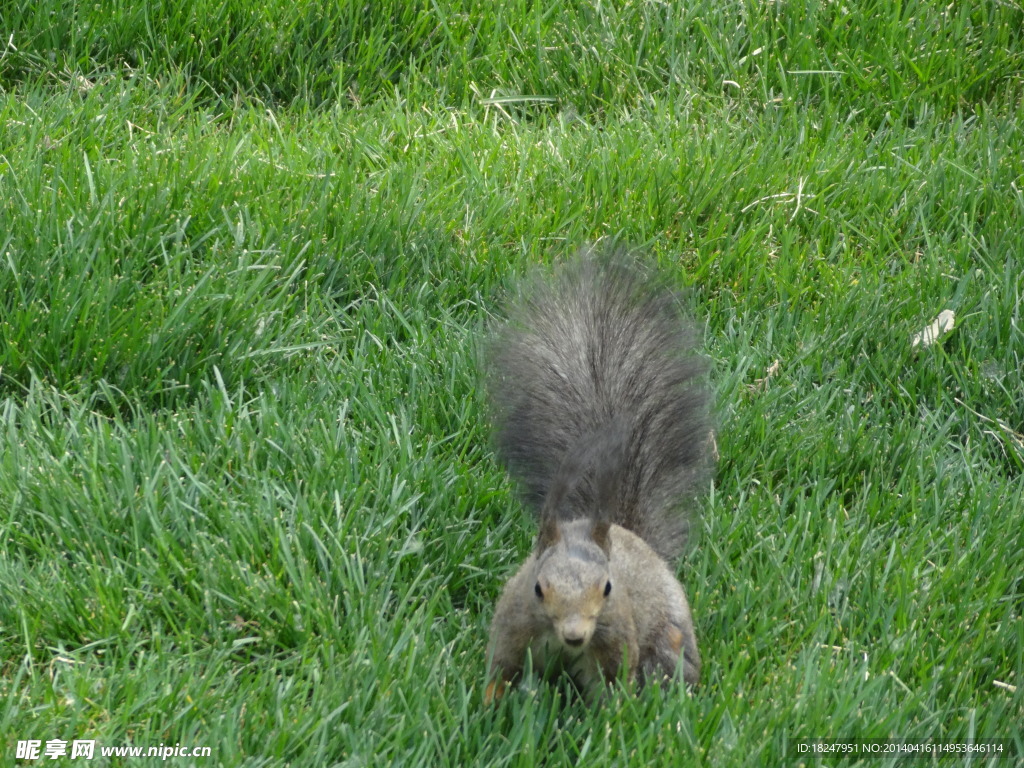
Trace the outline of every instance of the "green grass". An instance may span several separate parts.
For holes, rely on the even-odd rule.
[[[964,740],[1021,737],[1024,691],[1024,12],[1020,3],[503,3],[104,3],[6,2],[0,25],[0,748],[12,761],[18,739],[94,739],[103,746],[211,746],[195,765],[796,765],[795,739]],[[490,451],[475,350],[490,313],[530,262],[553,259],[588,239],[637,244],[688,287],[714,369],[721,465],[699,508],[694,547],[679,571],[693,602],[706,678],[690,695],[675,686],[613,696],[596,712],[532,682],[489,711],[481,706],[486,630],[499,589],[528,549],[533,532]],[[915,352],[909,338],[948,307],[959,325],[941,344]]]

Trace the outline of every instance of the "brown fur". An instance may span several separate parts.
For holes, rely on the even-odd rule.
[[[589,521],[579,520],[562,525],[562,541],[531,555],[505,587],[496,609],[491,629],[490,654],[492,675],[503,684],[488,686],[487,701],[502,696],[508,683],[520,677],[529,650],[534,670],[556,673],[567,671],[587,698],[596,698],[604,681],[616,678],[624,661],[628,666],[627,677],[641,682],[652,677],[672,677],[681,656],[684,681],[697,684],[701,665],[690,610],[683,588],[660,557],[635,534],[614,524],[610,531],[610,556],[602,562],[588,561],[569,552],[565,540],[586,539]],[[602,595],[605,582],[613,584],[607,598]],[[542,584],[543,599],[536,595],[535,584]],[[570,643],[582,638],[580,646]]]

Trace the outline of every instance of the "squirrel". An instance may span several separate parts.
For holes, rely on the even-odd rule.
[[[534,274],[512,304],[507,318],[491,335],[484,357],[497,457],[520,486],[525,505],[537,516],[539,530],[533,551],[505,587],[494,611],[488,648],[489,681],[483,698],[487,704],[499,699],[523,673],[530,655],[533,669],[551,674],[567,673],[586,701],[596,700],[625,667],[626,679],[638,682],[674,676],[679,666],[685,683],[698,683],[701,662],[686,592],[670,568],[683,552],[689,523],[683,503],[709,475],[714,451],[704,361],[695,354],[694,332],[678,294],[663,279],[620,251],[601,253],[589,247],[571,258],[549,277]]]

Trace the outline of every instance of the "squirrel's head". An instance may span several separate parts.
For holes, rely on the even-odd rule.
[[[566,523],[559,523],[552,520],[543,525],[538,541],[537,577],[534,590],[537,609],[550,621],[554,634],[567,650],[583,650],[588,646],[594,635],[599,618],[614,589],[609,571],[610,537],[608,522],[580,519]]]

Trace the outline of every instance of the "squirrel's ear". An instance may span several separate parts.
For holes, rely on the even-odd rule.
[[[561,539],[561,533],[557,521],[554,515],[549,514],[542,516],[537,542],[537,549],[541,551],[546,549],[554,545]]]
[[[594,541],[606,555],[610,553],[610,530],[611,522],[606,518],[595,519],[591,530],[591,536]]]

